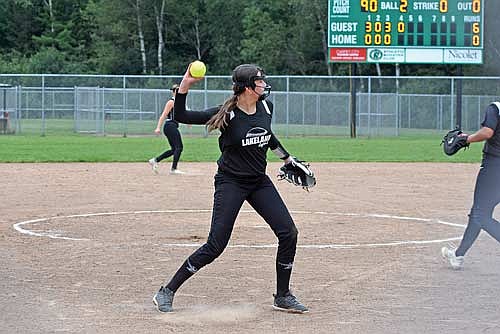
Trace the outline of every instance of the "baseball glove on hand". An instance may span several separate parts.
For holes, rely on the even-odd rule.
[[[467,135],[462,135],[463,132],[458,128],[449,131],[444,137],[442,141],[444,153],[449,156],[453,155],[463,148],[466,149],[470,145],[467,141]]]
[[[304,190],[309,191],[309,187],[310,189],[316,185],[316,180],[313,172],[309,169],[309,165],[307,162],[301,161],[294,157],[291,157],[292,160],[281,167],[279,171],[278,176],[279,180],[286,180],[291,183],[297,186],[301,186]]]

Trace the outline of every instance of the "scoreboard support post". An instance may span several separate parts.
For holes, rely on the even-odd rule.
[[[399,63],[395,63],[396,87],[396,132],[397,136],[399,136],[400,126],[400,101],[399,86],[400,68]]]
[[[356,115],[357,103],[357,81],[356,77],[357,67],[356,63],[351,63],[350,66],[350,122],[350,138],[356,138],[356,121],[357,113]]]
[[[456,81],[456,126],[460,128],[461,130],[462,126],[462,81],[461,77],[463,76],[463,68],[461,64],[459,64],[457,70],[457,74],[458,78]]]

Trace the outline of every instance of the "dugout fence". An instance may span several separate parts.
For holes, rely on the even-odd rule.
[[[181,80],[181,76],[108,76],[86,75],[0,75],[0,119],[9,119],[0,123],[0,134],[34,134],[47,135],[61,133],[85,133],[101,135],[151,135],[166,102],[171,96],[170,87]],[[473,131],[479,128],[483,111],[487,104],[500,98],[499,77],[376,77],[358,76],[356,124],[358,136],[395,136],[426,132],[431,133],[454,127],[457,122],[455,118],[457,84],[461,79],[462,89],[462,125],[465,131]],[[331,76],[269,76],[269,81],[273,87],[270,100],[276,106],[273,121],[274,132],[282,136],[350,136],[350,77]],[[219,104],[230,95],[231,80],[230,76],[208,76],[191,90],[187,100],[188,108],[196,110]],[[185,134],[206,136],[205,126],[183,126],[180,130]]]

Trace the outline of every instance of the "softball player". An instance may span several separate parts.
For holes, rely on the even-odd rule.
[[[500,243],[500,223],[493,218],[493,213],[495,208],[500,202],[500,102],[494,102],[487,107],[485,116],[480,129],[475,133],[467,137],[467,142],[471,143],[476,142],[486,141],[484,145],[482,163],[477,178],[475,188],[473,205],[470,211],[468,224],[465,231],[461,242],[458,248],[450,247],[442,247],[442,256],[449,262],[453,269],[462,269],[464,261],[464,256],[477,238],[482,228]]]
[[[178,129],[179,126],[177,121],[173,118],[173,110],[175,98],[179,86],[175,83],[171,89],[173,95],[169,101],[167,102],[161,115],[158,121],[156,129],[153,131],[157,134],[160,134],[160,128],[163,123],[163,132],[169,143],[171,148],[160,155],[149,160],[149,164],[151,165],[153,172],[158,173],[159,167],[159,162],[173,155],[173,159],[170,174],[183,174],[185,173],[177,169],[178,162],[180,158],[183,149],[183,145],[180,133]]]
[[[269,147],[279,158],[287,162],[292,159],[271,131],[271,122],[273,105],[264,99],[270,95],[271,86],[266,83],[264,71],[255,65],[243,64],[233,70],[233,95],[225,101],[223,105],[202,111],[186,111],[185,104],[189,87],[202,78],[192,78],[188,68],[180,85],[175,102],[175,119],[182,123],[195,124],[207,124],[210,131],[216,129],[220,130],[219,145],[221,151],[214,183],[215,190],[211,226],[207,242],[187,258],[168,283],[154,295],[153,300],[160,312],[171,312],[174,294],[184,282],[203,267],[216,259],[224,250],[228,243],[237,215],[245,199],[269,225],[275,234],[279,242],[276,261],[277,291],[274,297],[274,308],[283,311],[299,313],[309,312],[289,290],[289,285],[296,248],[298,231],[290,214],[272,182],[266,174],[266,153]]]

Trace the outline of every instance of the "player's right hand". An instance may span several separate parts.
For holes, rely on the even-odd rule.
[[[192,77],[190,73],[190,68],[192,63],[190,63],[184,75],[180,85],[179,88],[178,92],[183,94],[186,93],[193,84],[204,79],[204,77],[196,78]]]

